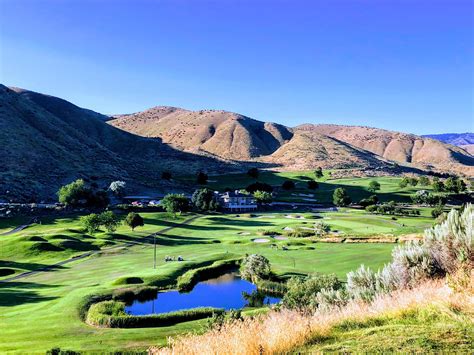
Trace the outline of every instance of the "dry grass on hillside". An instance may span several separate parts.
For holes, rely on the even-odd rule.
[[[364,321],[381,315],[394,314],[409,310],[434,304],[453,314],[453,310],[464,312],[474,321],[474,298],[471,294],[454,292],[440,280],[425,283],[414,289],[395,292],[391,295],[380,297],[370,304],[354,302],[340,309],[329,312],[318,312],[312,315],[306,315],[293,311],[272,312],[265,316],[228,324],[219,330],[215,330],[201,335],[189,335],[171,340],[168,348],[151,348],[149,353],[156,354],[246,354],[283,353],[291,351],[311,341],[315,341],[327,335],[333,326],[344,321]]]

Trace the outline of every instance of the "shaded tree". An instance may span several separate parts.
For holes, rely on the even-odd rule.
[[[198,184],[203,185],[207,184],[208,179],[208,175],[207,174],[203,172],[199,172],[197,175],[197,176],[196,180]]]
[[[144,226],[144,221],[142,217],[138,214],[134,212],[129,212],[124,221],[124,223],[132,229],[132,232],[136,227],[143,226]]]
[[[373,180],[369,182],[368,190],[371,192],[377,192],[375,191],[380,190],[380,183],[378,181],[374,180]]]
[[[195,191],[192,196],[191,201],[197,210],[202,211],[216,211],[219,205],[215,196],[214,192],[207,188],[203,188]]]
[[[257,179],[259,176],[259,170],[256,168],[250,168],[247,172],[248,176],[253,177],[251,178]]]
[[[162,206],[167,212],[175,214],[179,212],[185,212],[189,211],[190,207],[189,200],[187,197],[182,194],[168,194],[161,200],[161,204]]]
[[[349,205],[351,203],[351,199],[347,192],[345,188],[339,187],[334,190],[333,197],[333,202],[336,206],[340,206],[341,207]]]

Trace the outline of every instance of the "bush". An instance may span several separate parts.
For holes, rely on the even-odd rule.
[[[257,279],[256,285],[258,290],[270,295],[281,297],[287,292],[287,287],[286,283],[279,282],[259,279],[258,281]]]
[[[247,171],[247,175],[255,179],[257,179],[259,175],[259,170],[256,168],[252,168]]]
[[[323,288],[320,292],[318,292],[315,298],[310,307],[314,309],[316,308],[324,310],[332,310],[333,308],[337,308],[345,306],[349,300],[349,296],[345,288],[337,289],[330,288],[326,289]]]
[[[316,224],[315,222],[314,228],[315,232],[314,233],[317,237],[321,237],[326,235],[331,229],[329,225],[323,222],[317,222]]]
[[[113,285],[120,285],[139,284],[143,284],[144,282],[144,280],[142,278],[138,277],[123,277],[116,279],[113,283]]]
[[[319,187],[319,183],[317,181],[313,180],[309,180],[308,182],[307,180],[307,188],[313,190],[318,189]]]
[[[427,248],[422,245],[412,242],[395,248],[392,253],[393,266],[397,273],[401,288],[413,286],[422,280],[436,276],[438,269],[435,262]]]
[[[424,238],[424,244],[433,259],[441,270],[446,273],[454,273],[462,264],[469,264],[472,268],[474,261],[474,206],[468,203],[462,212],[451,210],[447,216],[444,222],[425,231]]]
[[[371,301],[375,296],[377,291],[376,286],[376,274],[371,270],[362,265],[356,271],[352,271],[347,274],[347,283],[346,288],[351,297],[362,300],[367,301]]]
[[[376,205],[379,201],[378,197],[375,195],[371,195],[369,198],[361,199],[359,203],[359,205],[360,205],[365,208],[372,205]]]
[[[264,191],[255,191],[253,194],[253,196],[257,202],[258,203],[270,203],[272,200],[272,195],[270,192]]]
[[[249,185],[245,188],[246,191],[253,194],[254,193],[257,191],[263,191],[270,192],[270,194],[273,190],[272,186],[266,183],[258,182],[258,181],[254,183]]]
[[[436,218],[440,216],[440,215],[444,213],[444,206],[440,205],[436,206],[431,212],[431,216],[434,218]]]
[[[323,171],[321,167],[319,167],[315,169],[314,174],[317,179],[319,179],[323,177]]]
[[[290,190],[295,188],[295,183],[293,181],[289,180],[285,180],[282,185],[282,189],[286,190]]]
[[[82,216],[80,218],[80,222],[81,224],[87,232],[91,234],[97,231],[99,228],[101,224],[101,220],[97,214],[93,213],[88,215]]]
[[[171,180],[172,176],[171,172],[167,171],[163,171],[161,175],[161,179],[166,180]]]
[[[207,184],[208,179],[208,175],[207,174],[203,172],[199,172],[197,175],[196,180],[197,183],[201,185],[203,185]]]
[[[332,275],[312,275],[304,279],[297,277],[290,278],[287,283],[287,291],[282,300],[284,306],[290,309],[297,309],[301,310],[312,307],[313,308],[317,306],[314,302],[316,296],[322,289],[331,289],[338,290],[342,285],[335,275],[331,274]]]
[[[110,328],[131,328],[152,327],[169,326],[181,322],[205,318],[210,317],[214,314],[223,313],[225,310],[208,307],[196,308],[187,310],[158,314],[139,316],[128,315],[125,311],[125,305],[123,302],[111,301],[104,301],[92,305],[88,312],[86,322],[92,325]]]
[[[379,182],[375,180],[371,180],[369,184],[368,189],[371,192],[377,192],[375,191],[380,190],[381,187]]]
[[[266,279],[270,276],[271,272],[271,268],[269,260],[265,257],[261,255],[256,254],[252,254],[244,258],[241,265],[240,270],[241,277],[246,280],[256,283],[260,279]]]
[[[313,230],[309,230],[298,228],[294,229],[296,230],[289,231],[285,231],[284,234],[289,237],[298,238],[306,238],[311,237],[315,235],[315,233]]]

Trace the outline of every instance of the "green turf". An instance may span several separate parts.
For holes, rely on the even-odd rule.
[[[404,188],[399,188],[400,177],[374,177],[352,178],[333,179],[330,175],[330,171],[325,171],[324,177],[320,179],[316,179],[319,183],[319,188],[315,190],[308,190],[307,185],[308,179],[315,179],[313,171],[274,172],[270,171],[261,171],[257,181],[268,183],[273,186],[280,187],[285,180],[292,180],[296,185],[295,189],[288,191],[279,191],[276,201],[303,202],[309,202],[304,198],[311,198],[306,196],[301,196],[298,194],[315,194],[314,199],[320,203],[332,203],[332,194],[337,187],[342,187],[346,188],[353,201],[356,202],[373,194],[368,189],[370,181],[375,180],[380,183],[381,189],[375,193],[381,201],[411,202],[410,196],[417,191],[422,189],[431,190],[431,186],[408,186]],[[244,173],[242,174],[231,174],[214,176],[210,176],[207,186],[212,189],[222,191],[227,188],[234,189],[244,188],[257,180]],[[176,179],[189,183],[194,183],[195,177],[179,177]]]
[[[335,273],[343,279],[346,273],[363,263],[377,269],[389,260],[393,244],[344,244],[314,243],[308,240],[295,240],[273,241],[277,245],[286,246],[288,250],[270,248],[270,244],[258,244],[251,241],[263,230],[281,231],[285,227],[311,226],[315,221],[312,214],[304,213],[305,219],[290,219],[285,217],[286,213],[261,213],[254,215],[220,215],[202,216],[189,225],[180,226],[157,238],[157,270],[153,269],[153,245],[151,239],[141,240],[143,236],[184,220],[190,216],[180,216],[178,220],[172,220],[164,213],[143,213],[146,226],[133,232],[122,226],[113,234],[101,233],[91,236],[84,234],[78,223],[78,217],[42,219],[42,225],[35,225],[23,231],[1,239],[1,262],[22,271],[29,270],[80,254],[78,250],[44,251],[31,253],[31,244],[45,242],[26,240],[32,237],[41,237],[53,245],[70,237],[103,249],[103,253],[67,264],[52,271],[35,275],[22,280],[0,285],[0,351],[39,352],[58,346],[64,349],[88,351],[143,350],[152,345],[164,345],[168,336],[201,329],[202,321],[182,323],[172,327],[141,329],[98,329],[84,324],[79,318],[77,308],[85,296],[118,288],[116,281],[124,277],[139,277],[147,282],[161,280],[174,281],[186,268],[209,264],[216,260],[239,257],[252,253],[263,254],[270,259],[274,272],[280,275],[323,273]],[[362,214],[357,217],[370,219],[372,228],[378,228],[382,231],[391,229],[394,224],[381,217],[368,216],[359,211],[347,210],[341,213],[339,222],[336,213],[327,213],[328,223],[339,223],[338,228],[350,230],[363,237],[366,225],[344,220],[352,215]],[[166,255],[184,257],[185,263],[163,262]],[[122,247],[128,241],[135,241],[134,246]],[[103,244],[104,240],[113,242],[110,246]]]
[[[447,352],[466,353],[472,353],[474,349],[472,342],[474,335],[474,325],[469,315],[458,311],[452,312],[437,306],[431,306],[367,319],[366,321],[354,321],[348,320],[333,328],[328,335],[315,339],[307,345],[298,350],[303,353],[396,353],[400,352],[407,353],[443,353]]]

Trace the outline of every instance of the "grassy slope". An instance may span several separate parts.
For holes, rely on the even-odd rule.
[[[125,249],[115,249],[103,254],[69,264],[57,270],[32,276],[26,279],[0,286],[0,311],[2,318],[0,336],[0,352],[16,350],[20,352],[31,351],[43,352],[54,346],[79,350],[103,350],[144,349],[152,344],[164,344],[168,336],[199,328],[199,321],[180,324],[173,327],[154,329],[98,329],[87,326],[78,318],[77,307],[84,296],[113,288],[112,281],[124,276],[139,276],[147,280],[161,278],[175,280],[184,264],[163,262],[165,255],[182,255],[190,266],[230,257],[242,256],[246,253],[258,253],[266,255],[271,261],[275,271],[280,274],[323,272],[333,272],[342,277],[361,263],[377,268],[390,259],[391,244],[312,244],[294,245],[286,240],[277,243],[290,243],[289,251],[271,249],[268,245],[250,242],[261,228],[280,228],[302,222],[285,218],[233,218],[229,216],[210,216],[200,218],[193,223],[173,230],[158,239],[158,266],[156,270],[152,270],[153,248],[149,243],[141,243]],[[77,227],[77,219],[67,220],[59,219],[43,225],[30,228],[7,238],[22,238],[26,235],[64,233]],[[26,265],[33,259],[46,263],[56,258],[51,252],[31,257],[23,254],[13,255],[9,247],[8,259]],[[143,214],[148,219],[147,232],[155,231],[170,223],[161,219],[162,215]],[[118,230],[133,238],[145,234],[144,230],[133,233],[127,230]],[[236,233],[246,230],[252,235],[241,236]],[[310,245],[314,250],[305,249]]]
[[[377,191],[377,195],[381,201],[387,201],[394,200],[400,202],[411,202],[410,196],[420,189],[432,190],[430,186],[411,186],[401,189],[398,185],[401,179],[397,177],[373,177],[355,178],[331,179],[329,175],[329,171],[325,171],[325,176],[317,180],[321,186],[316,190],[307,190],[307,183],[308,179],[314,179],[314,173],[310,171],[276,172],[263,171],[260,173],[258,181],[264,182],[274,186],[280,186],[286,180],[291,180],[295,182],[296,188],[290,191],[280,191],[276,199],[280,201],[286,201],[303,202],[302,197],[297,195],[300,193],[314,193],[317,202],[326,203],[332,203],[332,195],[334,190],[338,187],[342,187],[346,188],[353,201],[357,202],[361,199],[369,196],[373,194],[367,190],[370,181],[377,180],[381,186],[381,190]],[[243,188],[256,181],[246,174],[229,174],[225,175],[210,176],[208,184],[209,188],[218,190]],[[179,179],[189,182],[194,182],[195,177],[184,177]]]
[[[329,334],[314,341],[299,350],[303,352],[317,353],[322,352],[352,353],[375,352],[389,353],[402,351],[406,353],[431,352],[450,352],[454,350],[461,353],[471,353],[474,349],[472,342],[474,338],[474,331],[472,320],[469,320],[469,315],[459,311],[455,314],[435,305],[388,314],[368,319],[364,321],[357,321],[347,320],[332,329]]]

